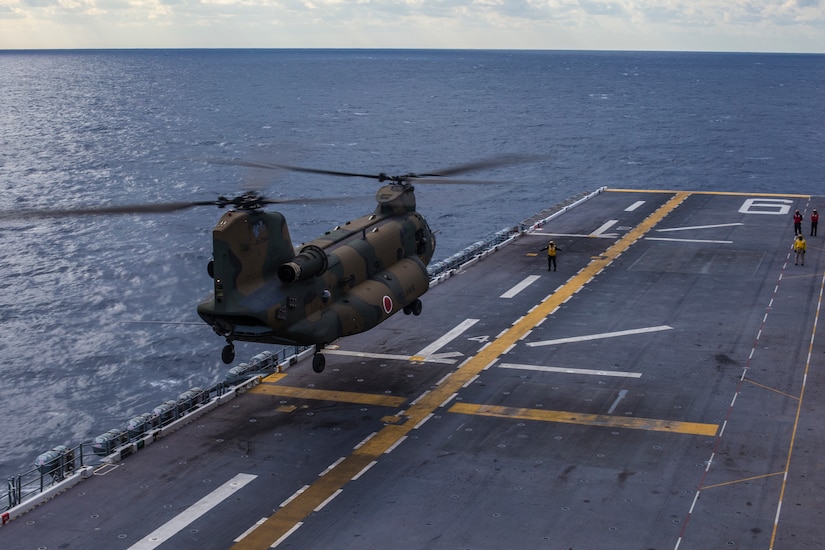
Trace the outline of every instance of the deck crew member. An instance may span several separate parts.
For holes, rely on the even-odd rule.
[[[548,265],[548,271],[556,271],[556,260],[557,252],[562,250],[557,247],[554,241],[550,241],[547,246],[541,249],[542,251],[545,250],[547,251]]]
[[[818,223],[819,215],[816,209],[814,209],[810,217],[811,225],[811,231],[810,236],[817,236],[817,227]]]
[[[795,235],[801,235],[802,231],[801,226],[803,218],[799,210],[795,210],[795,212],[793,216],[794,228]]]
[[[804,259],[806,248],[806,242],[803,236],[801,235],[797,235],[792,248],[795,253],[795,266],[799,263],[804,266]]]

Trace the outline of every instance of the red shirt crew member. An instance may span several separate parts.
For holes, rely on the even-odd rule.
[[[803,217],[799,211],[800,210],[796,210],[793,216],[794,228],[795,235],[800,235],[802,232],[801,226]]]

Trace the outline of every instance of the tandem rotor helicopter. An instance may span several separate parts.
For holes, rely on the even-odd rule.
[[[322,372],[325,366],[324,347],[341,337],[363,332],[375,327],[399,311],[418,316],[422,311],[421,296],[430,288],[427,268],[436,247],[436,236],[416,207],[413,183],[478,183],[473,180],[453,180],[452,176],[526,161],[522,156],[503,156],[428,173],[399,175],[350,173],[280,164],[242,161],[210,161],[216,163],[334,176],[376,179],[381,185],[375,196],[377,204],[373,212],[340,225],[298,248],[293,246],[285,217],[280,212],[264,210],[265,205],[313,201],[268,199],[253,190],[232,198],[221,196],[216,200],[57,210],[16,211],[11,217],[31,216],[64,217],[69,216],[171,212],[198,206],[215,206],[228,209],[213,228],[213,256],[206,267],[213,280],[213,293],[198,305],[197,313],[226,343],[220,356],[227,365],[235,360],[234,341],[316,347],[312,367],[315,372]]]

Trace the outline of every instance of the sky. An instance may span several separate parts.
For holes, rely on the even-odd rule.
[[[825,53],[825,0],[0,0],[0,49],[109,48],[397,48],[595,50],[730,51]]]

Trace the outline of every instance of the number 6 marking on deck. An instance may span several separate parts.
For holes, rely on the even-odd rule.
[[[748,198],[739,209],[739,213],[748,214],[761,214],[786,215],[790,210],[793,201],[788,199],[754,198]]]

